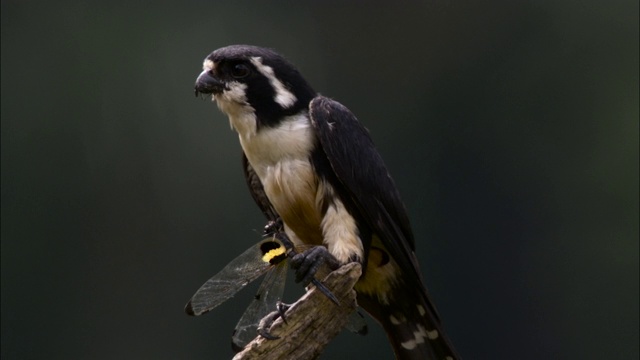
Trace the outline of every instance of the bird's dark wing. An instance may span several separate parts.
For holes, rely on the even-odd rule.
[[[361,216],[380,239],[406,275],[420,278],[414,254],[415,244],[406,211],[394,182],[388,172],[381,157],[376,149],[368,132],[345,106],[326,97],[318,96],[310,103],[310,117],[322,148],[340,185],[344,187]]]
[[[245,154],[243,152],[242,161],[245,178],[251,194],[254,200],[265,216],[270,221],[276,221],[279,217],[269,200],[265,192],[262,184],[258,176],[250,164]]]

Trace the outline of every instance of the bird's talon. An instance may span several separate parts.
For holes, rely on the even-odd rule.
[[[285,314],[286,312],[291,306],[287,304],[283,303],[279,301],[276,305],[279,316],[283,321],[286,325],[287,323],[287,322]]]
[[[322,265],[326,264],[332,271],[338,269],[340,265],[339,261],[323,246],[316,246],[302,253],[299,253],[293,256],[290,261],[291,267],[296,270],[296,274],[295,281],[301,283],[306,286],[314,279],[315,275]]]
[[[272,334],[268,331],[278,318],[282,318],[285,323],[287,323],[285,316],[286,311],[292,306],[281,302],[276,303],[276,310],[270,313],[261,320],[258,326],[257,330],[258,334],[266,339],[271,340],[276,340],[281,338]]]

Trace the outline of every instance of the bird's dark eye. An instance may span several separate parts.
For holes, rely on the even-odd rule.
[[[233,78],[239,79],[244,78],[249,75],[251,71],[249,67],[247,65],[243,64],[236,64],[238,65],[234,65],[231,69],[231,74]]]

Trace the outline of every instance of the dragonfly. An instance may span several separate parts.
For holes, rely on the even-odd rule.
[[[251,303],[242,316],[235,328],[232,338],[232,344],[235,350],[241,350],[257,335],[259,321],[276,309],[282,297],[286,280],[287,263],[286,258],[295,254],[292,243],[284,233],[280,232],[267,237],[257,244],[252,246],[225,266],[222,270],[205,282],[196,292],[185,307],[185,311],[188,315],[197,316],[204,314],[212,310],[232,297],[243,288],[264,274],[266,275]],[[313,279],[312,283],[330,299],[335,303],[339,305],[337,298],[318,279]],[[354,325],[360,329],[355,332],[362,333],[362,325]]]

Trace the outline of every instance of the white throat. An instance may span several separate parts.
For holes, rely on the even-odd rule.
[[[257,127],[255,116],[248,116],[231,119],[234,129],[238,132],[241,145],[249,161],[258,175],[261,179],[269,167],[273,167],[279,162],[295,160],[308,161],[315,142],[312,126],[306,112],[285,118],[275,127],[263,127],[256,131]]]

